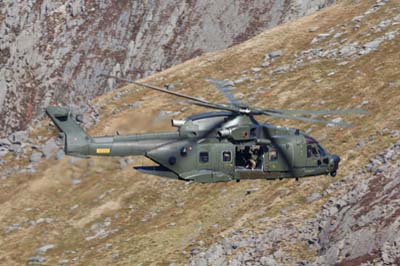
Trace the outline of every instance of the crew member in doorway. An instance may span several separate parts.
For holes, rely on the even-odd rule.
[[[246,146],[245,149],[245,158],[247,163],[245,168],[253,170],[257,167],[256,166],[258,158],[258,149],[256,148],[252,148],[251,151],[249,146]]]

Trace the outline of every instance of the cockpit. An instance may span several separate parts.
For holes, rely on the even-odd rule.
[[[317,158],[326,156],[328,154],[324,148],[313,138],[308,136],[305,136],[305,138],[307,146],[307,157],[309,158],[313,157],[317,157]]]

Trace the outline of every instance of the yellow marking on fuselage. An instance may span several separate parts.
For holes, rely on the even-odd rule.
[[[97,150],[96,148],[96,153],[99,154],[110,154],[110,149],[108,148],[98,148]]]

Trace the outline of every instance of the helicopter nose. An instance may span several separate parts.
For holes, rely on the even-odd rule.
[[[330,158],[330,164],[331,171],[330,173],[332,177],[336,176],[336,172],[339,166],[340,158],[338,155],[331,155]]]
[[[340,157],[337,155],[332,155],[333,160],[335,164],[335,166],[339,166],[338,165],[340,161]]]

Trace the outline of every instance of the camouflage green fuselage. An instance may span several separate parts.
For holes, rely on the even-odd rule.
[[[266,124],[260,124],[251,116],[233,114],[229,112],[207,113],[191,116],[179,124],[177,132],[139,134],[120,136],[91,137],[86,135],[66,109],[59,107],[47,107],[47,113],[57,126],[65,134],[65,152],[70,155],[81,156],[128,156],[139,155],[146,156],[160,166],[136,167],[138,171],[169,178],[200,182],[216,182],[249,179],[269,179],[296,178],[336,173],[340,157],[326,153],[319,143],[312,138],[296,130],[271,126]],[[247,163],[246,151],[253,154],[254,164],[251,169]]]

